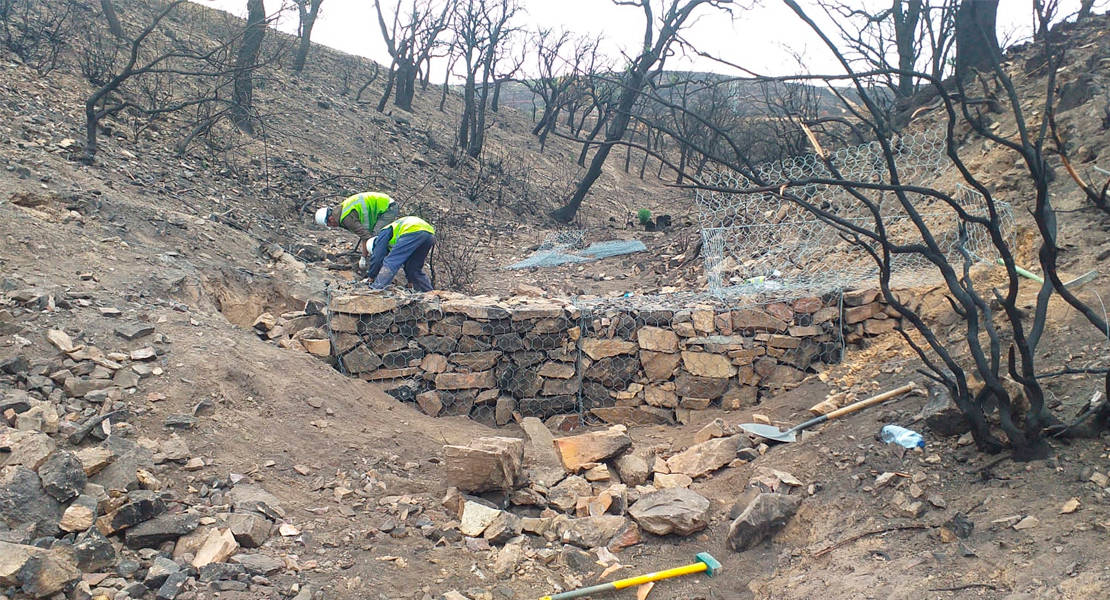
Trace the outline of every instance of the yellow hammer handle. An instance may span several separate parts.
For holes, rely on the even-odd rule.
[[[688,565],[625,579],[613,582],[614,589],[622,589],[636,586],[651,582],[694,573],[704,572],[708,567],[705,563],[700,562]]]

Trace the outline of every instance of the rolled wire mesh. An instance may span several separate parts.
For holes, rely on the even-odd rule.
[[[644,243],[638,240],[615,240],[595,242],[584,248],[587,230],[572,230],[549,233],[537,249],[529,257],[505,267],[513,270],[529,268],[548,268],[568,264],[589,262],[606,258],[641,252],[647,249]]]

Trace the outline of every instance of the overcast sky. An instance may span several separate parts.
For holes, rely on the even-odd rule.
[[[751,10],[736,10],[732,20],[713,9],[704,7],[696,14],[700,16],[683,35],[703,51],[765,74],[776,75],[796,74],[805,68],[812,72],[840,72],[820,41],[780,0],[740,0],[741,3],[756,4]],[[525,10],[518,23],[529,29],[562,26],[576,33],[605,35],[609,54],[619,55],[621,51],[637,48],[644,34],[644,17],[637,7],[617,6],[610,0],[518,0]],[[320,16],[313,33],[313,41],[350,53],[364,56],[388,65],[390,60],[378,26],[372,0],[324,0]],[[1014,41],[1030,36],[1032,0],[1000,0],[999,39]],[[668,68],[726,72],[724,68],[705,58],[676,56],[668,61]],[[245,17],[246,0],[192,0]],[[814,6],[814,0],[799,0],[815,20],[826,20],[822,11]],[[1077,11],[1080,0],[1061,0],[1061,14],[1068,15]],[[294,13],[279,26],[284,30],[296,32],[296,18]],[[853,0],[860,4],[889,6],[891,0]],[[268,11],[277,10],[282,0],[265,0]],[[805,66],[801,68],[793,57],[793,53],[805,53]],[[1096,12],[1103,11],[1110,0],[1098,0]],[[385,6],[394,5],[395,0],[383,0]]]

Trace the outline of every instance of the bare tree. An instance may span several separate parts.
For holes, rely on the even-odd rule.
[[[300,72],[304,69],[311,46],[311,34],[319,14],[323,0],[294,0],[298,9],[298,32],[299,42],[294,57],[292,68],[293,72]]]
[[[111,95],[130,79],[159,69],[173,59],[180,57],[186,53],[170,52],[161,53],[140,64],[140,57],[146,41],[166,17],[187,0],[174,0],[154,16],[146,27],[130,41],[127,61],[118,72],[91,94],[85,102],[86,124],[86,140],[83,158],[84,162],[91,163],[98,151],[98,127],[101,120],[126,108],[130,104],[125,100],[108,101]]]
[[[547,137],[556,124],[563,94],[574,80],[562,70],[567,61],[562,54],[565,46],[571,41],[571,32],[564,30],[557,32],[549,28],[541,28],[532,34],[524,49],[526,53],[534,57],[536,70],[534,77],[525,78],[524,84],[534,95],[539,97],[543,106],[543,111],[531,134],[539,136],[541,153],[544,149]]]
[[[377,110],[383,111],[389,95],[395,91],[394,105],[403,110],[411,112],[420,65],[427,63],[437,45],[438,38],[447,28],[455,0],[412,0],[407,10],[402,7],[407,0],[397,0],[392,9],[392,20],[388,25],[379,0],[374,1],[379,25],[389,53],[392,58],[392,63],[384,94]]]
[[[1061,281],[1057,270],[1059,225],[1048,187],[1050,176],[1045,145],[1053,129],[1056,74],[1062,63],[1063,49],[1047,34],[1038,41],[1046,58],[1046,84],[1031,107],[1019,95],[996,52],[989,69],[979,74],[1003,91],[1005,109],[1016,131],[995,134],[979,105],[966,101],[966,93],[948,94],[944,82],[924,72],[913,75],[937,91],[944,112],[940,116],[946,160],[956,177],[980,199],[973,207],[939,186],[950,184],[944,177],[931,184],[927,173],[910,180],[900,160],[901,143],[869,90],[869,73],[856,73],[843,53],[794,0],[785,0],[792,10],[817,33],[848,74],[778,78],[773,82],[849,82],[855,95],[852,101],[838,91],[843,108],[868,132],[879,160],[872,167],[850,176],[852,155],[830,153],[812,137],[813,157],[822,167],[807,172],[783,173],[770,180],[752,162],[743,143],[720,130],[731,152],[720,160],[751,185],[745,188],[723,187],[694,179],[700,188],[775,198],[838,231],[845,245],[869,256],[878,269],[880,292],[904,324],[897,330],[924,366],[918,371],[944,387],[965,417],[980,448],[996,452],[1005,446],[995,431],[1001,430],[1017,457],[1027,458],[1044,455],[1044,435],[1067,433],[1075,424],[1061,423],[1048,409],[1039,379],[1038,346],[1045,332],[1049,299],[1056,294],[1086,318],[1102,335],[1110,336],[1110,329],[1103,315],[1075,296]],[[965,162],[958,131],[967,131],[1010,152],[1023,167],[1034,196],[1032,215],[1039,237],[1039,263],[1045,276],[1033,309],[1019,308],[1019,273],[1006,231],[1001,203]],[[942,335],[890,287],[896,263],[910,258],[921,260],[942,279],[950,305],[961,320],[965,333],[958,338]],[[969,242],[973,231],[1005,268],[1004,284],[994,288],[973,269],[977,259]],[[1056,2],[1034,3],[1034,17],[1046,33]],[[942,229],[921,210],[943,210],[957,222]],[[823,200],[813,189],[836,189],[842,196],[834,204]],[[1026,120],[1027,111],[1047,115],[1043,123],[1030,127]],[[954,248],[945,247],[940,238],[954,233]],[[656,101],[680,111],[681,106],[657,96]],[[713,123],[698,118],[703,127],[716,128]],[[1007,379],[1016,382],[1018,391],[1008,385]],[[1105,414],[1105,409],[1086,414]]]
[[[972,69],[983,72],[991,71],[1000,52],[997,36],[997,11],[1000,0],[962,0],[955,16],[956,77],[965,82]]]
[[[842,50],[860,72],[871,70],[882,75],[883,83],[900,98],[908,98],[916,91],[911,73],[918,69],[918,62],[931,61],[933,77],[941,77],[945,65],[948,51],[951,45],[955,11],[958,0],[943,0],[938,4],[931,4],[922,0],[888,0],[887,8],[874,12],[866,5],[838,0],[820,0],[819,4],[832,19],[842,41]]]
[[[64,49],[74,33],[75,23],[73,16],[75,5],[70,2],[31,0],[0,0],[0,46],[17,56],[28,66],[35,69],[41,76],[51,72],[61,64]]]
[[[1077,22],[1084,21],[1091,17],[1095,0],[1081,0],[1081,6],[1077,16]]]
[[[119,49],[110,43],[103,54],[88,52],[88,64],[82,63],[82,71],[96,88],[85,100],[85,120],[86,138],[82,160],[88,164],[94,161],[99,149],[98,136],[99,126],[103,119],[124,113],[152,122],[171,113],[193,108],[197,115],[195,123],[177,146],[178,154],[183,153],[193,139],[210,131],[217,121],[232,114],[237,105],[234,101],[234,88],[244,71],[231,51],[252,30],[235,27],[229,28],[226,39],[209,42],[203,37],[161,39],[159,33],[175,31],[165,26],[188,0],[176,0],[162,5],[151,3],[135,3],[133,19],[146,24],[132,37],[125,36]],[[96,24],[90,24],[90,36],[103,40],[109,34]],[[256,61],[248,70],[252,72],[278,55],[264,61]],[[137,131],[146,126],[137,125]]]
[[[622,79],[620,93],[615,115],[609,125],[604,142],[599,145],[585,176],[581,180],[574,194],[564,206],[552,213],[552,217],[559,222],[568,223],[574,219],[580,206],[594,183],[601,174],[603,166],[614,144],[623,138],[632,117],[632,110],[645,86],[661,72],[665,60],[679,39],[680,31],[697,9],[702,6],[727,9],[733,0],[667,0],[661,4],[662,10],[656,23],[655,1],[651,0],[613,0],[618,5],[637,6],[642,10],[645,18],[643,45],[639,55],[631,61]]]
[[[923,47],[927,47],[930,58],[930,75],[936,79],[943,79],[949,66],[948,57],[955,41],[955,18],[960,0],[942,0],[939,4],[925,3],[923,10],[924,15],[922,19]]]
[[[541,153],[545,147],[547,138],[557,125],[560,112],[569,108],[568,123],[574,124],[574,112],[577,108],[576,96],[570,92],[580,85],[585,72],[592,71],[598,59],[600,38],[575,37],[567,30],[556,31],[549,28],[541,28],[531,35],[523,51],[534,59],[534,75],[524,79],[523,83],[541,101],[543,110],[531,133],[539,137]]]
[[[100,0],[100,6],[110,30],[113,36],[117,38],[123,38],[125,35],[119,20],[114,6],[112,0]]]
[[[267,17],[263,0],[247,0],[248,18],[235,63],[234,90],[234,97],[231,116],[233,122],[240,130],[253,135],[254,129],[252,114],[253,92],[253,75],[258,62],[267,25]]]
[[[463,97],[464,105],[457,136],[457,146],[470,156],[476,158],[480,155],[484,142],[489,97],[498,61],[504,56],[503,47],[515,30],[510,22],[520,9],[517,0],[459,0],[453,21],[453,30],[462,66],[465,70]]]

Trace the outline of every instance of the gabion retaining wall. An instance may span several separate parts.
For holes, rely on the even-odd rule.
[[[651,309],[615,304],[575,305],[569,302],[523,297],[503,301],[488,297],[469,297],[442,292],[417,297],[368,294],[339,295],[329,300],[328,324],[336,366],[345,373],[380,385],[399,401],[414,402],[430,416],[463,415],[502,426],[518,415],[545,418],[571,415],[580,420],[632,424],[667,423],[713,406],[734,410],[755,404],[761,394],[800,383],[808,372],[841,360],[846,333],[850,341],[891,331],[895,323],[872,291],[847,295],[856,306],[845,306],[840,293],[732,310],[709,306]]]

